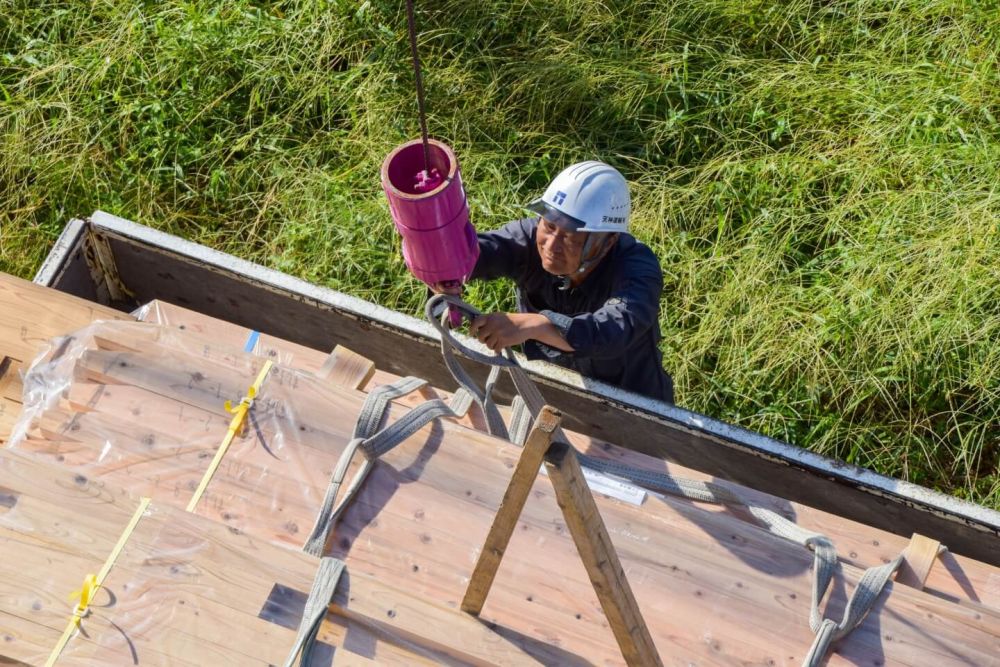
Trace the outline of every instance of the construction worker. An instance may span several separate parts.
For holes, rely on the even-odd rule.
[[[638,394],[673,403],[673,382],[662,366],[658,314],[663,275],[653,251],[629,235],[630,197],[627,182],[619,172],[603,162],[589,161],[569,166],[554,179],[541,198],[527,206],[534,216],[512,222],[495,231],[478,234],[480,254],[471,279],[511,278],[516,282],[518,313],[495,312],[473,320],[470,332],[494,351],[521,344],[528,359],[543,359]]]

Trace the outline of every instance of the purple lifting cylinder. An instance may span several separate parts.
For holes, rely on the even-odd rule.
[[[422,141],[418,139],[403,144],[390,153],[383,163],[381,171],[382,185],[387,196],[394,223],[402,238],[404,260],[413,275],[428,285],[454,281],[464,284],[473,269],[480,253],[475,230],[469,220],[469,213],[456,156],[447,145],[434,139],[429,140],[430,167],[444,177],[440,184],[426,192],[419,192],[418,176],[425,168]]]

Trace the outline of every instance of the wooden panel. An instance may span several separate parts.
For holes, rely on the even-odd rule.
[[[798,517],[799,521],[831,535],[840,547],[845,558],[862,566],[892,557],[906,545],[904,540],[883,531],[873,531],[861,525],[800,505],[741,488],[740,493],[772,507],[778,511]],[[975,562],[949,553],[944,556],[945,567],[932,569],[928,587],[945,595],[978,599],[988,604],[1000,605],[1000,590]],[[570,434],[578,448],[593,455],[615,458],[626,463],[659,471],[670,470],[684,476],[709,479],[712,477],[620,448],[614,448],[582,436]],[[394,380],[396,376],[379,372],[373,385]],[[8,406],[4,412],[12,422],[14,414]],[[401,402],[413,402],[422,398],[416,395]],[[475,414],[463,423],[475,425]],[[26,282],[25,289],[40,289]],[[203,318],[202,326],[208,326]]]
[[[669,499],[650,498],[642,509],[599,497],[597,503],[660,652],[682,661],[736,663],[799,660],[812,639],[807,624],[811,556],[804,550],[720,512]],[[441,606],[457,606],[521,449],[452,423],[429,425],[384,457],[336,532],[331,548],[346,559],[352,572],[372,576]],[[506,554],[509,567],[501,568],[483,618],[508,634],[551,645],[558,638],[561,664],[590,660],[614,664],[621,659],[546,479],[534,487]],[[840,644],[844,658],[851,661],[878,651],[891,664],[921,664],[928,654],[945,664],[956,657],[982,663],[995,647],[996,621],[973,618],[973,611],[923,595],[916,599],[893,590],[884,613],[871,616],[862,629]],[[80,378],[135,386],[190,408],[217,403],[221,397],[241,393],[252,379],[258,359],[227,366],[211,349],[202,357],[177,349],[160,351],[156,358],[136,352],[89,351],[80,361]],[[301,439],[295,447],[320,461],[332,462],[348,440],[364,395],[280,370],[266,384],[260,403],[264,410],[280,393],[313,440]],[[270,464],[277,473],[267,482],[291,500],[273,507],[262,486],[247,483],[257,464],[247,465],[242,452],[232,451],[233,472],[221,471],[208,490],[217,493],[217,511],[223,520],[230,503],[239,498],[240,527],[249,538],[277,539],[276,518],[307,525],[316,507],[295,499],[294,490],[320,497],[326,483],[296,480],[298,468],[283,473],[280,459]],[[99,407],[79,417],[55,416],[56,426],[39,425],[55,436],[81,438],[80,444],[101,452],[106,442],[87,435]],[[174,479],[163,488],[149,469],[125,462],[109,464],[108,474],[120,471],[120,482],[151,488],[155,496],[174,504]],[[138,443],[128,456],[137,455],[154,419],[146,418],[140,426],[111,421],[122,437]],[[171,441],[166,423],[153,434],[169,443],[165,453],[185,443]],[[275,441],[272,425],[263,421],[264,441]],[[926,609],[934,615],[933,634],[927,635]],[[848,589],[856,579],[858,570],[847,568]],[[268,453],[258,446],[246,454],[265,458]],[[83,451],[63,454],[67,466]],[[160,466],[174,465],[162,456]],[[79,428],[61,428],[70,421]],[[719,638],[706,645],[705,636]]]
[[[900,498],[858,485],[847,466],[843,476],[815,470],[765,453],[735,431],[732,437],[713,435],[699,430],[694,413],[686,426],[554,381],[542,381],[546,401],[566,413],[566,427],[594,437],[614,440],[627,432],[630,446],[654,457],[703,471],[712,476],[744,484],[907,537],[914,531],[932,535],[955,552],[1000,566],[997,526],[945,515],[914,497]],[[451,388],[454,384],[441,363],[436,343],[386,323],[359,316],[305,293],[270,284],[258,275],[247,275],[227,265],[184,254],[173,248],[151,244],[105,222],[99,228],[110,240],[121,277],[143,302],[158,298],[320,350],[328,350],[339,343],[376,361],[381,369],[397,374],[425,377],[438,387]],[[80,293],[91,288],[68,280],[55,286]],[[501,384],[501,398],[510,396],[509,382]],[[486,370],[476,367],[472,372],[482,383]]]
[[[97,319],[130,320],[128,315],[6,274],[0,273],[0,353],[21,360],[32,360],[50,339],[74,331]]]
[[[810,557],[805,551],[738,521],[729,512],[708,511],[686,502],[650,498],[641,509],[603,498],[597,501],[643,612],[656,623],[650,628],[662,653],[683,661],[731,663],[776,661],[780,665],[798,657],[811,640],[806,621]],[[226,421],[212,415],[223,398],[238,398],[252,380],[261,360],[203,344],[159,350],[160,342],[148,337],[131,340],[103,339],[131,352],[90,351],[79,360],[78,381],[90,395],[69,393],[65,403],[38,421],[36,437],[58,438],[50,443],[27,443],[60,458],[85,478],[94,478],[94,459],[103,458],[102,479],[147,490],[166,503],[186,504],[185,492],[212,446],[193,447],[188,435]],[[347,559],[352,572],[379,577],[438,605],[456,606],[521,450],[451,423],[426,427],[384,458],[335,535],[332,548]],[[212,514],[259,544],[288,538],[287,522],[308,525],[327,482],[325,473],[348,440],[363,394],[321,384],[279,368],[268,381],[260,401],[260,433],[249,433],[210,487]],[[588,660],[615,663],[620,658],[547,483],[536,484],[508,550],[511,568],[502,568],[483,617],[503,636],[538,642],[563,665]],[[985,665],[995,648],[996,623],[975,608],[893,590],[885,609],[840,646],[846,660],[882,654],[888,663],[918,664],[921,651],[943,664],[962,659]],[[132,391],[131,417],[95,393]],[[108,433],[115,433],[113,453],[121,439],[125,458],[103,457]],[[289,448],[274,457],[274,445],[281,440]],[[847,567],[848,590],[858,572]],[[172,478],[177,463],[188,479]],[[159,407],[144,412],[152,394]],[[275,492],[290,500],[274,506]],[[190,626],[177,637],[196,636]],[[719,638],[718,645],[705,643],[705,636]],[[93,383],[113,383],[100,391]],[[279,415],[279,405],[295,413]]]

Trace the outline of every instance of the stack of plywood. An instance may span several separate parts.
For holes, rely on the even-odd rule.
[[[0,274],[0,444],[6,440],[21,410],[21,374],[30,364],[36,355],[42,351],[51,339],[84,326],[97,319],[119,320],[131,318],[120,312],[79,299],[67,298],[28,282],[5,274]]]
[[[64,655],[83,664],[251,664],[278,663],[291,643],[316,560],[297,552],[312,526],[333,467],[349,440],[367,388],[393,379],[344,349],[330,356],[252,333],[161,303],[139,314],[147,323],[67,323],[63,331],[43,331],[38,339],[77,331],[46,357],[49,401],[26,406],[15,447],[2,458],[0,521],[4,571],[0,570],[0,656],[34,664],[54,643],[72,607],[65,596],[102,563],[141,494],[154,499],[105,584],[105,603],[83,622],[87,635],[73,638]],[[545,476],[537,478],[479,622],[456,611],[519,454],[519,448],[474,429],[481,420],[474,414],[461,422],[445,420],[426,427],[381,459],[327,546],[327,553],[346,560],[349,577],[321,632],[336,660],[373,660],[380,663],[621,664],[622,659]],[[599,495],[599,507],[658,650],[667,664],[799,664],[813,637],[808,625],[812,554],[755,526],[736,511],[649,494],[640,506]],[[893,584],[862,626],[837,646],[829,664],[992,664],[1000,653],[1000,617],[995,568],[948,554],[916,578],[919,588]],[[734,485],[740,494],[832,537],[843,555],[843,573],[826,614],[837,618],[863,567],[884,562],[907,547],[907,540]],[[221,402],[241,398],[267,358],[279,361],[266,377],[245,433],[234,442],[193,513],[183,511],[230,423]],[[595,455],[681,476],[705,477],[624,449],[570,434],[574,445]],[[55,309],[82,305],[69,297],[8,281],[2,289],[37,290],[30,300]],[[395,420],[409,407],[401,400],[388,419]]]

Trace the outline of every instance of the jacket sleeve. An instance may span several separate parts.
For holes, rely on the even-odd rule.
[[[604,358],[618,356],[657,322],[663,283],[662,274],[655,256],[648,250],[627,260],[615,277],[615,284],[608,299],[595,311],[571,316],[546,310],[541,312],[557,327],[574,350],[574,354],[581,357]]]
[[[532,239],[533,227],[531,219],[524,219],[511,222],[498,230],[477,234],[480,254],[470,278],[490,280],[505,277],[517,280],[524,275],[534,240]]]

